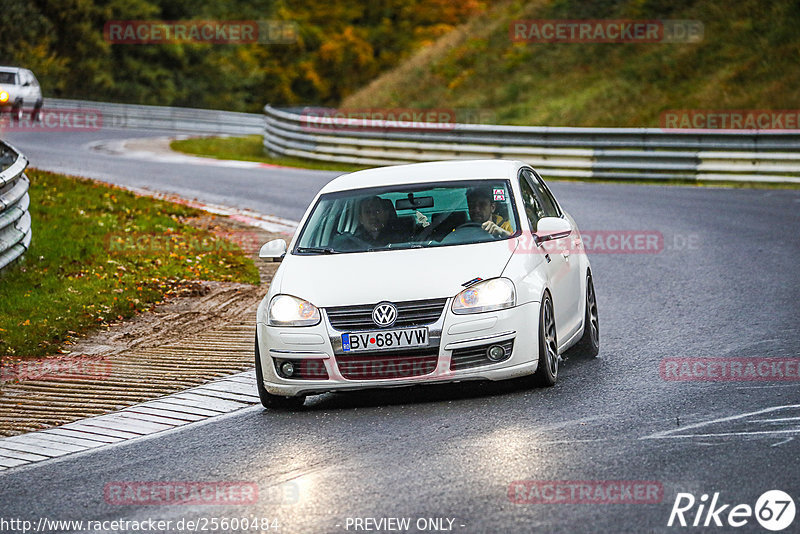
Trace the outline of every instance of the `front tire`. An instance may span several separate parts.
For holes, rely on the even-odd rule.
[[[535,385],[546,387],[550,387],[556,384],[558,374],[559,358],[557,350],[557,344],[555,322],[551,296],[547,293],[544,294],[540,308],[539,327],[539,359],[537,371],[533,376],[533,381]]]
[[[18,102],[12,107],[11,112],[11,119],[17,122],[21,121],[23,114],[22,103]]]
[[[586,297],[584,324],[584,331],[582,336],[575,346],[575,353],[591,357],[596,357],[599,353],[599,318],[595,292],[591,272],[587,272]]]
[[[266,391],[263,384],[263,375],[261,365],[260,351],[257,337],[256,335],[255,346],[256,381],[257,389],[262,406],[267,409],[283,411],[291,411],[296,410],[303,406],[305,399],[304,395],[292,397],[274,395]]]

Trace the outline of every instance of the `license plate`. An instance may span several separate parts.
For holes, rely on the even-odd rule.
[[[354,352],[398,348],[428,346],[428,328],[424,327],[422,328],[356,333],[350,333],[342,334],[342,346],[344,352]]]

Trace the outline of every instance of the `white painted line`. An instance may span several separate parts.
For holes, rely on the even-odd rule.
[[[88,433],[83,431],[73,430],[62,427],[55,427],[57,428],[46,429],[38,432],[39,434],[46,435],[51,435],[61,437],[71,437],[87,441],[91,441],[102,444],[110,444],[124,440],[121,438]]]
[[[785,430],[763,431],[752,431],[730,432],[695,434],[667,435],[656,438],[645,437],[639,439],[664,439],[687,438],[708,438],[728,436],[739,436],[762,435],[791,434],[800,434],[800,428],[794,428],[796,429]]]
[[[749,421],[749,422],[768,423],[790,422],[791,421],[800,421],[800,417],[785,417],[787,418],[764,419],[758,419]]]
[[[793,441],[795,439],[792,437],[790,437],[777,443],[771,445],[771,447],[774,447],[782,445],[789,442]]]
[[[39,461],[48,459],[48,457],[36,454],[8,449],[0,448],[0,457],[19,459],[29,461]]]
[[[697,423],[674,429],[662,431],[640,438],[641,439],[685,438],[702,437],[727,436],[752,435],[763,435],[789,433],[796,433],[800,432],[800,428],[785,430],[757,431],[750,431],[719,433],[691,434],[676,434],[679,432],[719,423],[741,420],[751,416],[774,412],[780,410],[787,409],[800,408],[800,405],[786,405],[762,409],[757,411],[740,414]]]

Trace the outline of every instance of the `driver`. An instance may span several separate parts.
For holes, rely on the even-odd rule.
[[[510,221],[504,220],[502,216],[495,214],[496,204],[493,199],[492,193],[492,189],[488,187],[475,187],[468,189],[466,194],[470,218],[472,222],[480,224],[482,229],[494,236],[500,238],[507,237],[514,233]]]
[[[397,237],[397,232],[394,227],[397,216],[391,201],[387,201],[377,196],[368,197],[361,201],[359,208],[359,225],[354,235],[359,238],[373,245],[385,245],[394,242]]]

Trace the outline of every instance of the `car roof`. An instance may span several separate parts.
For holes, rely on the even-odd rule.
[[[17,73],[23,70],[25,70],[24,69],[17,67],[4,66],[0,66],[0,72],[12,72]]]
[[[493,159],[489,160],[471,160],[441,161],[399,165],[363,170],[343,175],[333,180],[323,187],[320,193],[324,193],[372,187],[430,182],[488,179],[505,179],[515,177],[518,169],[526,164],[520,161]]]

